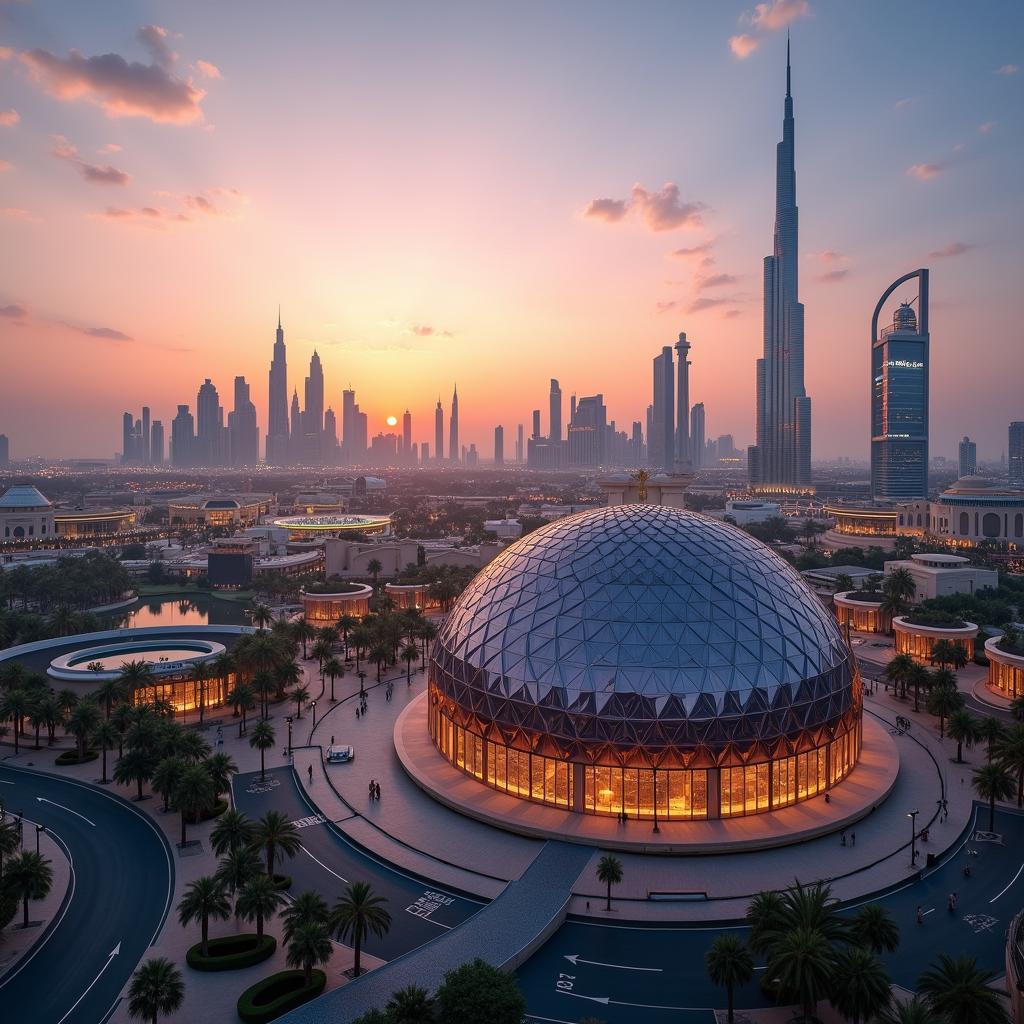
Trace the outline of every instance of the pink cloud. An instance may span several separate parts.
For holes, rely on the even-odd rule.
[[[108,143],[99,149],[98,152],[103,153],[113,153],[122,151],[122,146],[115,143]]]
[[[609,198],[591,200],[584,212],[584,217],[602,220],[613,224],[623,219],[627,212],[627,202],[622,200],[616,200]]]
[[[994,71],[995,74],[1006,76],[1016,75],[1020,70],[1018,65],[1010,63],[1012,64],[1005,64]]]
[[[667,312],[677,308],[680,304],[676,301],[659,301],[656,305],[656,310],[659,314]]]
[[[757,49],[760,44],[760,40],[755,36],[748,34],[740,34],[730,37],[729,42],[730,49],[735,56],[742,60],[747,58]]]
[[[997,122],[993,121],[988,121],[979,125],[978,130],[979,134],[989,134],[996,126]]]
[[[0,307],[0,317],[11,319],[25,319],[28,315],[28,309],[23,304],[13,303]]]
[[[205,77],[213,79],[221,79],[222,75],[218,67],[211,63],[200,59],[195,62],[196,67]]]
[[[954,241],[940,248],[930,252],[929,256],[933,258],[947,258],[961,255],[975,248],[973,244],[958,241]]]
[[[2,207],[0,210],[0,216],[8,219],[37,222],[38,218],[34,216],[26,209],[17,207]]]
[[[696,286],[698,290],[704,290],[710,288],[733,284],[737,283],[738,277],[728,273],[719,273],[697,279]]]
[[[155,25],[147,25],[140,28],[137,33],[137,37],[149,52],[155,64],[162,68],[167,69],[176,62],[178,55],[171,50],[167,42],[168,33],[165,28]]]
[[[816,276],[815,280],[821,283],[829,284],[833,283],[837,283],[843,280],[848,276],[850,272],[849,268],[838,268],[821,274]]]
[[[15,109],[10,108],[5,110],[0,111],[0,126],[7,127],[12,127],[16,125],[20,122],[20,116]]]
[[[710,257],[713,245],[713,241],[710,240],[691,247],[684,247],[673,250],[672,256],[683,259],[699,259],[702,264],[707,260],[713,262]]]
[[[799,17],[806,16],[810,13],[810,6],[808,0],[769,0],[769,2],[758,3],[752,12],[744,16],[757,28],[762,31],[774,31],[786,26]]]
[[[90,337],[99,339],[120,342],[131,341],[134,339],[129,335],[115,329],[107,327],[83,327],[74,325],[66,322],[65,326],[77,333]]]
[[[719,298],[705,297],[700,297],[691,302],[687,308],[687,312],[694,313],[723,306],[731,306],[735,304],[736,299],[732,297],[723,297]]]
[[[418,324],[413,324],[409,329],[409,333],[419,337],[443,337],[448,338],[453,337],[452,331],[440,329],[430,325]]]
[[[584,217],[599,219],[609,223],[616,223],[624,220],[629,213],[635,211],[651,231],[658,232],[672,230],[684,227],[696,227],[702,225],[701,212],[707,207],[701,202],[681,201],[679,188],[675,183],[667,182],[659,190],[652,192],[639,183],[633,186],[629,200],[619,200],[607,198],[592,200],[584,211]]]
[[[0,159],[0,172],[5,172],[13,169],[13,164],[6,160]]]
[[[816,254],[818,259],[825,263],[843,262],[849,258],[837,250],[832,249],[828,249]]]
[[[108,207],[96,216],[113,221],[128,224],[138,224],[163,230],[168,224],[189,223],[192,219],[183,213],[177,213],[161,208],[149,206],[137,208],[128,208]]]
[[[906,97],[898,100],[893,104],[893,110],[901,110],[914,104],[918,101],[916,97]]]
[[[148,65],[128,61],[114,52],[87,58],[73,49],[66,57],[60,57],[42,48],[20,53],[20,58],[34,80],[52,96],[65,101],[83,99],[100,107],[110,118],[145,117],[156,123],[187,125],[203,118],[200,103],[205,93],[158,63]]]
[[[733,309],[726,310],[721,314],[723,319],[731,319],[736,318],[742,315],[741,310],[733,308]]]
[[[85,180],[95,184],[124,186],[132,180],[130,175],[110,165],[101,166],[88,163],[80,159],[77,154],[77,148],[64,137],[59,135],[53,137],[54,147],[52,154],[59,159],[66,160],[74,166]]]
[[[945,168],[942,164],[936,163],[921,163],[913,165],[907,169],[906,174],[918,180],[925,181],[934,179],[943,173]]]

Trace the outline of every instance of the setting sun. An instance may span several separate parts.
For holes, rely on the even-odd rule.
[[[389,415],[386,419],[387,425],[392,427],[396,426],[398,422],[397,417],[393,415]]]

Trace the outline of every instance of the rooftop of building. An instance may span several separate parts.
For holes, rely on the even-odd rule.
[[[52,508],[52,503],[36,487],[29,485],[17,485],[9,488],[0,498],[0,511],[31,510],[48,509]]]

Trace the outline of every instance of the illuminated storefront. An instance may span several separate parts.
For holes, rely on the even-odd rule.
[[[772,551],[733,526],[665,505],[609,506],[569,517],[532,532],[506,549],[471,582],[442,625],[429,664],[428,730],[441,756],[482,783],[517,797],[582,813],[679,820],[731,817],[769,811],[815,797],[846,777],[856,764],[861,750],[861,685],[856,663],[834,619],[797,574]]]
[[[878,633],[888,632],[888,618],[881,610],[882,594],[872,598],[863,597],[857,590],[833,594],[836,617],[840,626],[861,632]]]
[[[961,626],[937,626],[916,624],[911,617],[898,616],[893,618],[892,625],[895,636],[895,649],[897,653],[908,654],[921,662],[926,663],[931,661],[935,644],[941,640],[946,640],[962,648],[969,661],[974,655],[974,642],[980,628],[974,623],[963,622]]]
[[[345,615],[359,617],[369,614],[369,601],[373,594],[373,589],[369,585],[340,583],[336,592],[324,593],[305,591],[300,592],[305,620],[317,627],[337,625],[338,619]]]
[[[1024,693],[1024,654],[1012,654],[1000,649],[999,644],[1001,637],[995,637],[985,642],[985,653],[989,662],[989,670],[987,684],[991,690],[1011,701]]]
[[[443,602],[431,594],[431,584],[399,584],[387,583],[384,589],[386,596],[390,597],[394,603],[396,608],[403,609],[417,608],[424,611],[431,610],[440,610],[443,606]]]

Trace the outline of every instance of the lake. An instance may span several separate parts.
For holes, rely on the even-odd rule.
[[[157,596],[139,599],[130,606],[100,616],[113,628],[134,628],[189,625],[251,625],[245,605],[232,601],[219,599],[210,595],[200,594],[185,596]]]

